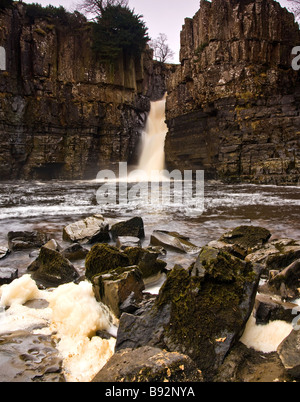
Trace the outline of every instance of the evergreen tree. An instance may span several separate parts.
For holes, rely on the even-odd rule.
[[[93,29],[94,38],[93,47],[96,53],[101,60],[111,63],[119,57],[122,53],[131,56],[139,57],[145,48],[149,38],[147,33],[148,29],[146,27],[141,15],[134,14],[134,11],[126,6],[118,5],[109,5],[102,10],[101,16],[97,16],[97,22],[94,24]]]
[[[13,0],[0,0],[0,11],[3,10],[4,10],[12,6],[13,4]]]

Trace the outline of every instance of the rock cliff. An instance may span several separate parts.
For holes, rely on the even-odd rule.
[[[158,88],[151,88],[151,83],[158,74],[157,67],[146,52],[140,59],[121,57],[113,68],[106,66],[97,61],[91,48],[92,43],[91,26],[88,22],[74,22],[70,25],[58,20],[54,21],[39,18],[29,19],[26,10],[26,5],[16,3],[12,9],[0,14],[0,44],[6,51],[6,71],[0,71],[0,174],[1,180],[25,178],[44,179],[60,178],[67,179],[95,178],[99,169],[112,167],[116,162],[134,160],[140,132],[144,126],[149,104],[149,98],[157,96]]]
[[[293,184],[298,182],[300,170],[300,115],[300,85],[299,74],[291,68],[292,48],[300,44],[299,27],[294,21],[294,16],[274,0],[201,0],[200,9],[192,19],[186,18],[181,34],[181,64],[168,81],[167,122],[169,129],[166,140],[166,155],[168,169],[205,169],[207,178],[219,178],[229,181],[243,180],[258,183]]]

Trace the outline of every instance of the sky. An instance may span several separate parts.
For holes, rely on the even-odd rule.
[[[184,23],[184,19],[187,17],[193,17],[199,9],[200,0],[129,0],[129,4],[130,8],[134,9],[136,14],[142,15],[148,29],[149,35],[152,39],[158,38],[159,33],[167,34],[169,47],[175,52],[174,60],[169,60],[175,63],[179,63],[180,36],[180,32]],[[37,2],[45,6],[50,4],[56,6],[63,5],[68,11],[74,11],[80,0],[24,0],[24,2],[29,3]],[[279,0],[278,2],[284,7],[291,4],[286,0]]]

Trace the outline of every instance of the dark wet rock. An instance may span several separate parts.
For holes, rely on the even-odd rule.
[[[221,236],[220,241],[237,246],[243,251],[244,249],[245,255],[250,253],[255,248],[263,246],[271,237],[271,233],[266,229],[261,227],[249,226],[240,226],[228,232]]]
[[[38,283],[36,284],[46,287],[55,287],[65,283],[71,282],[79,278],[79,274],[70,261],[65,258],[58,252],[54,250],[50,249],[46,247],[41,247],[39,255],[36,260],[31,263],[27,270],[32,273],[31,275],[33,279]]]
[[[49,235],[43,232],[39,231],[20,231],[14,232],[12,231],[8,233],[8,244],[10,250],[16,251],[33,248],[38,248],[44,245],[50,239]]]
[[[149,304],[147,308],[140,314],[123,314],[120,319],[116,347],[116,351],[126,348],[136,348],[146,345],[150,345],[171,351],[175,351],[189,355],[195,362],[206,380],[210,380],[232,347],[241,335],[253,308],[261,270],[260,266],[245,262],[225,252],[217,250],[215,254],[206,259],[207,263],[204,275],[191,274],[179,266],[175,266],[168,276],[153,304]]]
[[[39,335],[34,335],[26,331],[18,331],[7,334],[0,335],[0,382],[64,382],[65,380],[62,370],[62,360],[52,343],[51,336]]]
[[[131,265],[128,256],[121,251],[116,247],[105,244],[96,244],[90,250],[86,257],[85,264],[86,269],[85,274],[88,279],[91,280],[93,276],[104,273],[108,271],[113,270],[120,267],[127,267]]]
[[[276,352],[266,354],[261,352],[258,352],[251,348],[248,348],[239,341],[233,348],[220,367],[214,379],[215,382],[263,382],[285,381],[289,379],[280,359]]]
[[[61,251],[62,256],[66,258],[71,261],[75,261],[77,260],[84,259],[88,253],[90,251],[83,247],[82,246],[82,245],[78,243],[75,243],[70,246],[66,248]]]
[[[300,293],[299,288],[300,290],[300,258],[291,264],[283,270],[277,274],[272,277],[269,281],[269,285],[273,288],[275,288],[278,293],[278,290],[283,298],[293,299],[299,297]]]
[[[254,309],[253,313],[255,318],[258,325],[262,324],[266,324],[271,321],[281,320],[286,322],[291,323],[295,317],[292,310],[298,307],[298,305],[293,303],[284,302],[279,298],[273,295],[259,294],[256,297]]]
[[[165,261],[158,259],[159,252],[150,248],[129,247],[124,250],[124,252],[128,257],[131,265],[137,265],[142,273],[144,279],[155,275],[158,273],[163,271],[167,264]]]
[[[300,242],[293,239],[276,239],[266,244],[262,247],[248,255],[245,259],[247,261],[256,262],[261,264],[265,267],[264,274],[267,275],[270,270],[281,270],[285,268],[289,265],[294,261],[300,258]]]
[[[79,242],[83,244],[110,241],[109,230],[109,225],[104,219],[102,215],[95,215],[85,219],[75,222],[63,228],[63,239],[67,241],[75,242]]]
[[[14,268],[0,268],[0,286],[2,285],[11,283],[14,279],[18,278],[18,269]]]
[[[278,346],[277,351],[282,362],[288,374],[292,377],[299,380],[300,378],[300,330],[293,330],[288,337],[284,339],[280,345]]]
[[[188,356],[175,352],[170,352],[149,346],[145,346],[138,349],[125,349],[115,353],[107,363],[94,378],[91,382],[182,382],[199,382],[203,381],[202,374],[197,368],[195,364]]]
[[[186,236],[182,236],[175,232],[171,232],[159,230],[156,230],[152,233],[150,241],[150,245],[155,246],[161,246],[167,249],[174,250],[178,252],[189,253],[196,253],[200,251],[200,248],[191,243]]]
[[[143,291],[145,288],[144,283],[142,279],[142,275],[137,266],[132,267],[120,268],[110,271],[107,273],[100,275],[93,276],[92,281],[95,295],[97,300],[100,301],[110,307],[116,317],[120,317],[121,313],[120,306],[127,300],[129,296],[137,303],[143,300]]]
[[[123,236],[130,236],[137,237],[141,239],[145,237],[143,219],[140,217],[135,217],[131,219],[126,221],[119,222],[113,225],[112,226],[110,230],[113,240],[116,240],[118,237]]]
[[[116,246],[119,248],[124,249],[128,247],[139,247],[141,246],[141,242],[140,238],[132,236],[119,236],[117,239]]]

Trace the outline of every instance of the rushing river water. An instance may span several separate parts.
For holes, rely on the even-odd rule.
[[[7,182],[0,185],[0,244],[7,246],[7,235],[8,231],[39,230],[47,232],[62,246],[68,245],[62,238],[63,227],[76,220],[100,213],[104,215],[111,223],[140,215],[144,222],[146,236],[142,246],[148,246],[153,231],[158,229],[178,232],[182,235],[189,237],[191,242],[200,247],[218,238],[226,231],[240,225],[258,225],[269,229],[274,237],[300,239],[300,192],[298,187],[286,187],[243,185],[227,185],[217,182],[205,182],[204,212],[190,216],[187,206],[171,202],[167,205],[150,204],[138,198],[130,203],[115,205],[98,205],[96,195],[101,183],[94,181],[53,181],[49,182]],[[49,307],[42,309],[30,309],[22,305],[23,301],[14,304],[9,309],[0,311],[0,334],[19,329],[40,327],[39,333],[50,335],[57,332],[57,347],[64,360],[65,375],[69,381],[90,381],[112,354],[114,347],[114,341],[89,336],[95,328],[105,328],[115,332],[117,322],[112,322],[105,308],[96,307],[91,288],[86,281],[79,285],[64,285],[51,293],[38,291],[33,282],[26,274],[27,267],[36,257],[27,250],[14,252],[0,261],[0,269],[4,267],[17,268],[24,281],[19,283],[5,298],[20,296],[24,289],[29,295],[25,299],[36,298],[45,300]],[[171,269],[176,262],[187,267],[196,256],[167,251],[165,258]],[[76,333],[76,328],[81,327],[85,317],[98,310],[92,327],[89,319],[83,332]],[[84,259],[74,264],[80,273],[84,274]],[[161,282],[149,284],[148,289],[156,293]],[[289,325],[285,330],[283,337],[292,329]],[[269,328],[272,333],[278,329]],[[0,357],[0,377],[1,375],[1,355]],[[102,358],[95,360],[95,355]]]

